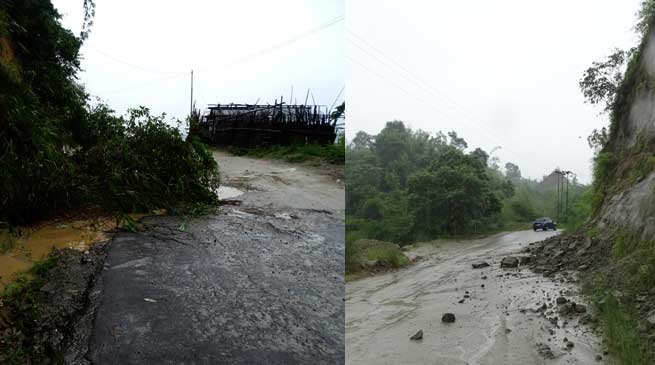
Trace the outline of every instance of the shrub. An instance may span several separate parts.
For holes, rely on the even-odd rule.
[[[151,116],[147,108],[131,109],[127,119],[112,117],[105,107],[101,106],[91,114],[92,125],[97,133],[92,137],[97,139],[94,145],[79,152],[75,157],[88,178],[88,187],[107,208],[122,212],[146,211],[155,208],[176,209],[195,202],[212,203],[217,199],[215,193],[219,183],[219,175],[217,165],[208,149],[196,139],[184,140],[181,136],[179,130],[165,123],[164,116]]]

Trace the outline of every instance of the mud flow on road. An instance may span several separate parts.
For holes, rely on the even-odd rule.
[[[586,326],[579,324],[583,315],[565,316],[558,312],[557,297],[564,297],[571,301],[582,302],[573,280],[562,278],[546,278],[520,266],[512,269],[500,268],[500,260],[511,254],[515,254],[530,243],[542,240],[556,233],[524,231],[497,235],[479,240],[464,242],[447,242],[436,245],[426,244],[416,248],[416,252],[425,258],[407,269],[346,283],[346,363],[353,364],[590,364],[599,362],[600,342]],[[456,319],[454,323],[444,323],[441,316],[446,313],[453,313]],[[487,262],[490,266],[474,270],[473,263]],[[421,329],[424,337],[417,341],[409,339]]]
[[[241,200],[241,205],[225,205],[214,215],[185,222],[169,217],[152,217],[144,220],[145,232],[117,234],[109,245],[105,266],[96,284],[88,322],[80,328],[77,342],[66,359],[79,363],[119,363],[123,364],[170,363],[194,363],[275,364],[302,363],[331,364],[344,362],[344,293],[343,289],[344,255],[344,191],[341,182],[317,168],[234,156],[215,151],[221,171],[223,189],[219,190],[220,198]]]

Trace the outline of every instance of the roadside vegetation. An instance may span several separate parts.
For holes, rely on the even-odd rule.
[[[248,156],[260,158],[269,158],[283,160],[289,162],[295,162],[322,163],[326,162],[331,164],[342,165],[345,163],[345,146],[344,139],[340,138],[339,142],[335,144],[320,145],[318,144],[299,144],[287,146],[266,146],[251,148],[230,148],[228,152],[240,156]]]
[[[348,253],[346,265],[350,268],[347,273],[353,273],[361,271],[385,271],[390,269],[399,268],[407,265],[411,262],[402,251],[399,245],[393,243],[382,241],[366,239],[359,239],[348,244],[349,248],[352,252]]]
[[[600,214],[613,213],[607,209],[609,200],[641,182],[655,171],[655,145],[652,138],[645,135],[631,135],[631,106],[636,97],[652,91],[655,86],[644,65],[645,49],[652,36],[655,11],[655,0],[644,0],[641,5],[635,30],[641,38],[639,45],[628,50],[615,49],[605,60],[593,63],[584,73],[579,86],[588,103],[600,105],[608,116],[609,125],[593,131],[587,140],[595,152],[593,184],[586,197],[588,203],[587,222],[582,231],[604,249],[601,256],[595,258],[603,263],[584,275],[585,290],[596,306],[605,344],[614,358],[621,364],[652,364],[655,360],[655,325],[653,321],[655,310],[655,300],[652,289],[655,284],[655,239],[648,229],[635,230],[624,225],[618,226],[608,225],[599,220]],[[640,209],[641,222],[652,220],[655,210],[650,206]]]
[[[184,141],[178,129],[168,124],[164,116],[153,116],[145,106],[132,109],[127,116],[118,116],[106,105],[90,103],[90,97],[78,82],[77,75],[80,69],[80,49],[87,34],[94,10],[92,1],[83,1],[88,19],[82,35],[75,35],[60,25],[60,16],[48,0],[33,1],[11,1],[0,8],[0,82],[4,90],[0,98],[0,170],[3,174],[0,184],[0,221],[12,224],[27,224],[47,215],[88,204],[97,205],[112,214],[123,214],[165,208],[171,211],[180,211],[197,204],[213,203],[219,180],[218,168],[207,148],[195,139]]]
[[[0,362],[10,364],[22,364],[32,357],[32,347],[27,343],[35,327],[34,323],[39,319],[38,312],[40,308],[39,297],[40,290],[47,282],[47,272],[56,265],[56,258],[52,256],[37,263],[26,273],[21,274],[14,283],[8,286],[0,295],[0,302],[7,304],[0,307],[0,322],[4,316],[10,316],[12,321],[11,328],[4,329],[0,334]],[[47,359],[40,359],[46,361]]]
[[[549,181],[539,182],[523,178],[517,165],[507,162],[503,171],[497,158],[479,148],[469,150],[467,142],[455,132],[431,134],[425,131],[409,129],[402,121],[392,121],[376,136],[360,131],[346,149],[346,265],[349,272],[360,268],[357,257],[362,257],[357,242],[365,238],[396,243],[401,246],[420,241],[428,241],[440,238],[480,236],[506,230],[531,229],[531,221],[540,216],[556,216],[556,186]],[[582,224],[587,206],[584,196],[587,187],[574,180],[569,187],[569,226],[576,227]]]

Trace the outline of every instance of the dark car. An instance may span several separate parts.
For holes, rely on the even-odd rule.
[[[555,230],[557,230],[556,223],[552,221],[552,219],[545,217],[543,218],[539,218],[534,221],[533,226],[533,230],[536,231],[539,229],[546,231],[550,229]]]

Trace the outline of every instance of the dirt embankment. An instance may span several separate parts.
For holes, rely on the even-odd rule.
[[[606,347],[625,362],[632,358],[637,364],[655,358],[655,290],[648,283],[648,277],[653,273],[652,262],[648,260],[651,251],[639,252],[639,244],[645,244],[636,239],[618,234],[600,234],[593,237],[580,233],[576,233],[551,238],[535,244],[525,250],[534,257],[529,268],[548,277],[559,277],[570,281],[574,277],[580,277],[580,284],[584,287],[585,298],[593,301],[590,315],[584,319],[603,337]],[[629,253],[621,254],[619,247],[636,245],[636,252],[629,252],[635,248],[623,247]],[[609,303],[616,300],[616,305]]]
[[[95,245],[86,251],[71,249],[62,249],[54,251],[50,258],[38,264],[31,270],[29,281],[20,281],[10,290],[5,292],[5,301],[0,301],[0,364],[19,364],[25,361],[35,364],[54,364],[63,362],[63,353],[78,336],[76,324],[87,308],[91,289],[97,274],[102,268],[105,255],[106,242]]]

